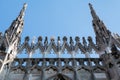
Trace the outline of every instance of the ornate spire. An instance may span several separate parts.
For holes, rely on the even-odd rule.
[[[25,2],[22,9],[20,12],[19,16],[16,18],[19,20],[23,20],[26,8],[27,8],[27,4]]]
[[[98,20],[99,20],[99,18],[96,14],[95,10],[93,8],[91,3],[89,3],[90,11],[91,9],[91,14],[93,18],[93,19]]]
[[[25,3],[21,11],[20,12],[19,16],[16,18],[17,19],[13,21],[11,25],[5,32],[5,33],[3,37],[3,42],[5,46],[2,46],[6,54],[3,60],[0,59],[2,63],[0,69],[0,74],[4,68],[4,67],[7,63],[11,63],[14,59],[14,57],[15,59],[18,51],[18,47],[20,40],[21,35],[23,27],[24,20],[23,20],[25,9],[26,11],[27,4]]]
[[[90,11],[91,9],[91,14],[93,18],[93,21],[92,21],[94,29],[96,36],[98,36],[99,34],[99,36],[103,34],[104,37],[108,38],[110,31],[107,29],[102,20],[100,20],[100,19],[97,15],[91,4],[89,2]]]
[[[6,46],[10,45],[11,44],[18,38],[20,38],[22,31],[24,23],[24,20],[23,20],[25,12],[27,5],[26,3],[25,3],[18,16],[16,19],[16,20],[13,21],[11,25],[5,32],[5,36],[6,42],[5,41]]]
[[[96,44],[98,47],[100,52],[103,51],[102,53],[105,53],[103,52],[107,50],[104,50],[108,47],[110,47],[111,43],[111,33],[106,27],[103,22],[104,21],[101,21],[99,17],[97,15],[91,4],[89,2],[89,8],[90,6],[91,13],[93,20],[92,22],[94,31],[96,36]]]

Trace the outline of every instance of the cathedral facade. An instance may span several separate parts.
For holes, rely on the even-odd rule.
[[[39,35],[38,40],[35,44],[34,39],[31,43],[28,35],[25,39],[23,43],[21,43],[21,35],[24,23],[24,16],[27,5],[28,4],[24,4],[23,8],[21,9],[20,13],[17,18],[13,21],[9,28],[4,32],[4,34],[0,33],[0,80],[120,80],[120,37],[118,34],[114,34],[106,28],[105,24],[103,22],[98,16],[90,3],[89,4],[89,5],[91,13],[93,20],[92,19],[92,24],[95,34],[95,41],[92,40],[92,37],[89,36],[86,41],[85,37],[82,37],[82,43],[80,40],[79,36],[76,36],[74,40],[72,37],[69,38],[69,42],[66,36],[65,35],[62,39],[58,36],[57,40],[56,40],[52,37],[48,43],[48,38],[46,37],[43,39],[41,35],[40,37]],[[39,50],[42,55],[42,58],[34,58],[32,57],[33,53],[37,50]],[[28,54],[28,58],[18,58],[17,55],[23,52],[23,51]],[[52,50],[57,57],[55,58],[47,58],[46,55],[50,53]],[[75,54],[79,52],[80,52],[85,55],[85,58],[77,58],[76,59]],[[99,58],[91,58],[90,55],[93,51],[98,54],[99,54]],[[71,58],[62,58],[61,55],[66,51],[70,56],[71,54]]]

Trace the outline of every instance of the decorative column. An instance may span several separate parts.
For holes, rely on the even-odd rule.
[[[103,62],[106,68],[110,79],[113,80],[120,80],[120,77],[118,73],[119,73],[118,70],[117,66],[116,65],[115,61],[111,55],[110,52],[109,54],[105,54],[101,55],[101,57],[103,60]]]

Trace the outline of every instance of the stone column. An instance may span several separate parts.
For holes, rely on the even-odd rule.
[[[119,73],[118,70],[117,66],[116,65],[115,61],[111,55],[110,53],[108,54],[104,54],[100,56],[103,60],[103,62],[107,70],[107,72],[109,76],[110,79],[113,80],[120,80],[120,77],[118,73]]]

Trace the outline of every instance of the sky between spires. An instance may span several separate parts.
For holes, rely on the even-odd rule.
[[[3,32],[9,27],[11,23],[18,15],[24,3],[27,3],[28,5],[25,15],[25,22],[23,31],[22,36],[22,41],[23,41],[25,36],[30,36],[31,39],[34,36],[38,37],[39,36],[43,36],[43,38],[46,36],[50,37],[54,35],[57,40],[57,36],[62,36],[60,37],[67,36],[68,36],[68,39],[71,35],[73,37],[78,36],[82,37],[84,36],[87,38],[89,36],[95,37],[92,26],[92,19],[88,5],[89,1],[92,4],[97,14],[100,18],[105,24],[110,31],[113,32],[120,34],[119,30],[120,20],[120,2],[119,0],[113,1],[115,0],[99,0],[101,1],[95,0],[34,0],[36,1],[30,0],[19,0],[21,1],[15,0],[11,0],[7,1],[5,0],[1,0],[0,3],[0,11],[1,9],[0,16],[0,31]]]

